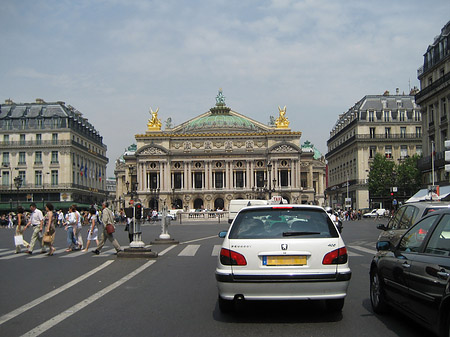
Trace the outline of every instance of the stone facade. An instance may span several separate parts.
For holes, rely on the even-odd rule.
[[[5,104],[0,105],[0,130],[1,158],[0,199],[3,209],[9,208],[18,200],[22,203],[51,201],[58,207],[65,207],[70,203],[89,204],[102,201],[106,195],[105,182],[106,166],[108,162],[106,155],[107,148],[98,132],[79,111],[63,102],[46,102],[38,98],[35,103],[15,103],[11,100],[6,100]],[[21,183],[19,189],[15,185],[16,177],[21,177]]]
[[[445,171],[445,147],[444,142],[449,139],[450,117],[449,118],[450,94],[450,20],[442,29],[440,35],[435,38],[433,44],[430,45],[424,55],[424,65],[418,69],[418,78],[420,82],[420,91],[416,96],[416,102],[420,104],[423,117],[423,128],[425,131],[423,134],[423,157],[419,162],[419,167],[423,174],[423,179],[424,187],[433,184],[442,186],[450,184],[449,173]],[[432,160],[434,161],[434,176],[433,178]],[[430,156],[434,152],[436,156]]]
[[[374,208],[383,207],[377,201],[370,198],[368,188],[368,175],[372,161],[376,153],[381,153],[389,159],[397,163],[405,158],[422,152],[422,123],[420,109],[416,104],[412,91],[409,95],[401,95],[397,92],[395,96],[386,92],[382,95],[369,95],[364,97],[345,113],[341,115],[330,133],[330,137],[327,143],[328,149],[326,156],[328,163],[328,186],[326,191],[327,199],[327,204],[335,208],[341,208],[350,207],[354,209]]]
[[[325,183],[325,159],[318,157],[311,146],[303,150],[300,144],[301,132],[291,131],[285,109],[279,108],[279,116],[273,126],[265,125],[236,112],[226,106],[220,90],[215,106],[207,112],[163,132],[158,125],[155,112],[151,111],[153,118],[149,121],[147,133],[135,135],[137,144],[129,148],[117,162],[115,172],[117,181],[116,200],[118,208],[126,206],[131,198],[140,201],[145,208],[160,209],[164,206],[186,210],[195,209],[227,209],[231,199],[266,199],[276,195],[282,196],[292,203],[310,203],[323,204]]]

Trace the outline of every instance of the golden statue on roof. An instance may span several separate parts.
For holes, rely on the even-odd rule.
[[[279,116],[276,120],[275,122],[276,128],[281,129],[286,129],[289,127],[289,123],[290,123],[285,115],[286,113],[286,107],[285,105],[283,109],[282,109],[279,107],[278,106],[279,112]]]
[[[160,131],[162,123],[161,122],[158,118],[157,114],[159,110],[159,106],[156,110],[157,111],[153,111],[151,107],[150,110],[150,112],[152,116],[151,120],[150,118],[147,125],[148,127],[148,131]]]

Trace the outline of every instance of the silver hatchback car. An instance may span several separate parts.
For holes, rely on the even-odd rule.
[[[224,238],[215,273],[219,294],[218,301],[221,312],[229,312],[239,303],[244,300],[326,300],[327,309],[331,311],[340,311],[343,307],[351,275],[346,247],[338,231],[324,209],[318,206],[296,205],[255,206],[243,208],[235,218],[228,231],[218,234]]]

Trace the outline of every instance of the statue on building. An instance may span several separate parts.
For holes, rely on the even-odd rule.
[[[216,97],[216,105],[220,105],[222,106],[226,105],[225,102],[225,97],[223,95],[222,89],[220,88],[217,96]]]
[[[283,109],[282,109],[279,107],[278,106],[279,112],[279,116],[276,120],[275,122],[276,128],[279,128],[286,129],[289,127],[289,123],[290,123],[285,115],[286,113],[286,107],[285,105]]]
[[[158,116],[157,114],[159,110],[159,106],[156,110],[157,111],[153,111],[151,107],[150,110],[150,112],[152,116],[152,117],[148,122],[148,131],[157,131],[161,130],[161,126],[162,124],[160,120],[159,121]]]

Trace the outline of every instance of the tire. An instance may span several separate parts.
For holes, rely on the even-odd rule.
[[[226,300],[220,297],[220,294],[218,297],[219,310],[223,313],[229,313],[233,311],[234,305],[234,301],[232,300]]]
[[[342,311],[344,305],[345,299],[343,298],[341,299],[334,299],[326,300],[326,305],[327,311],[332,312],[338,312]]]
[[[382,314],[386,312],[388,308],[384,292],[384,286],[376,268],[374,268],[370,274],[370,299],[373,311],[378,314]]]

